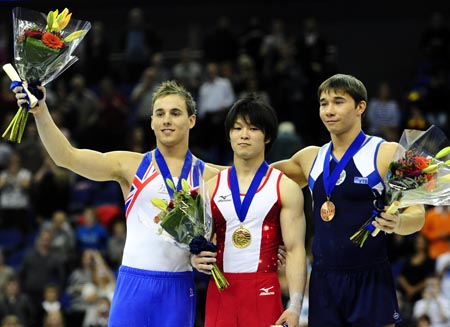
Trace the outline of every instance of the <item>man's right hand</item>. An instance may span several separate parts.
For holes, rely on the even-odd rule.
[[[200,272],[206,274],[211,275],[212,264],[216,262],[216,258],[217,252],[203,251],[196,255],[191,255],[191,263],[194,268]]]
[[[27,95],[26,94],[21,86],[17,86],[12,90],[16,95],[17,103],[20,108],[29,102],[26,99]],[[35,107],[31,108],[29,112],[34,114],[37,110],[41,108],[45,102],[46,96],[46,91],[45,87],[41,86],[36,87],[43,93],[43,97],[38,102]]]

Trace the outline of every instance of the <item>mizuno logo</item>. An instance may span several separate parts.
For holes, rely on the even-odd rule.
[[[218,202],[226,202],[231,201],[231,197],[230,199],[231,194],[227,194],[229,195],[219,195],[218,198],[219,196]]]
[[[270,286],[272,287],[264,288],[260,288],[261,293],[259,294],[260,296],[275,295],[275,292],[271,291],[272,288],[274,288],[274,286]]]

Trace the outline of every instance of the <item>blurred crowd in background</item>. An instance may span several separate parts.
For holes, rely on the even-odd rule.
[[[228,17],[218,17],[214,26],[209,26],[199,48],[184,46],[175,51],[165,49],[163,32],[149,25],[141,8],[133,8],[128,11],[122,35],[116,37],[121,47],[114,49],[102,21],[96,21],[76,52],[80,60],[47,87],[47,103],[56,122],[75,146],[101,151],[124,150],[144,152],[154,149],[155,141],[150,125],[152,93],[161,81],[174,78],[192,93],[197,103],[197,124],[191,133],[191,151],[206,161],[227,165],[233,156],[224,134],[223,120],[232,103],[247,93],[256,93],[276,109],[279,119],[279,136],[267,157],[269,162],[287,158],[306,145],[326,143],[328,135],[318,116],[317,86],[326,78],[341,71],[336,59],[340,45],[331,42],[315,17],[304,18],[301,30],[290,30],[281,18],[265,23],[254,16],[243,30],[235,30]],[[120,265],[126,230],[122,195],[119,186],[112,182],[92,182],[55,165],[42,147],[31,115],[21,144],[0,140],[0,315],[1,327],[61,327],[87,327],[106,326],[117,270]],[[390,80],[379,80],[377,90],[369,90],[368,108],[364,121],[365,132],[397,142],[404,128],[425,129],[433,124],[448,132],[448,105],[450,98],[450,30],[444,13],[434,12],[417,43],[417,56],[406,92],[394,95]],[[447,207],[428,207],[425,227],[421,232],[410,236],[390,235],[392,267],[398,283],[398,292],[404,321],[401,326],[441,327],[450,326],[450,213]],[[0,124],[3,132],[17,110],[16,98],[9,88],[10,80],[3,73],[0,88]],[[9,22],[1,21],[0,29],[0,65],[12,61],[12,44]],[[197,327],[203,326],[203,307],[207,277],[199,274],[197,278],[198,294]],[[312,232],[310,209],[307,205],[308,233],[308,251]],[[307,293],[301,319],[302,326],[307,326]]]

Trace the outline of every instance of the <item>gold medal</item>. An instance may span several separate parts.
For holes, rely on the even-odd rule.
[[[240,227],[235,230],[232,235],[232,241],[235,247],[240,248],[240,249],[245,248],[249,246],[251,242],[251,235],[250,231],[241,225],[240,226]]]
[[[335,204],[328,199],[322,204],[320,211],[320,214],[323,221],[328,222],[332,220],[334,218],[335,214]]]

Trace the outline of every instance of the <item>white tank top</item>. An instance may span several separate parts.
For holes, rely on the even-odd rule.
[[[154,217],[161,211],[151,204],[151,198],[160,198],[169,201],[170,199],[162,176],[156,169],[151,160],[151,153],[149,152],[144,157],[137,171],[129,194],[125,202],[125,213],[126,217],[127,233],[122,262],[123,265],[144,270],[176,272],[187,271],[192,271],[189,258],[189,252],[176,246],[171,242],[167,241],[162,235],[158,234],[159,225],[154,222]],[[188,182],[192,187],[195,183],[193,177],[193,168],[191,168],[188,178]],[[202,162],[198,159],[192,167],[197,167]],[[177,184],[178,178],[173,177],[174,184]]]

